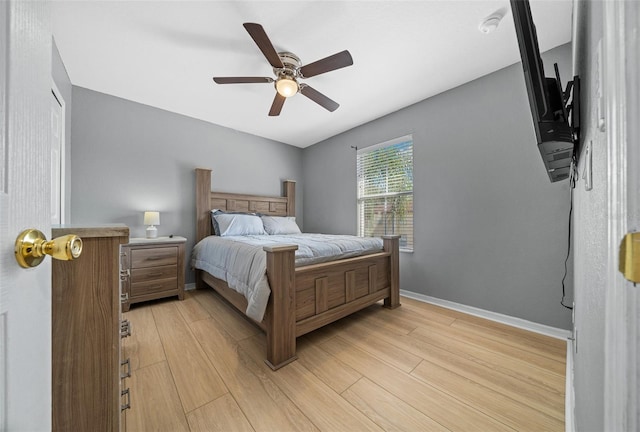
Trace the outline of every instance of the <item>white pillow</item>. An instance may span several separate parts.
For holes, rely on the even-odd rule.
[[[271,235],[298,234],[302,233],[296,222],[295,217],[291,216],[282,217],[274,216],[261,216],[265,231]]]
[[[257,215],[221,213],[219,214],[212,214],[218,226],[220,236],[256,235],[266,235],[261,219]]]

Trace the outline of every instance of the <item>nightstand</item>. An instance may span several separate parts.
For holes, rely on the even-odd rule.
[[[123,311],[128,311],[131,304],[144,301],[168,297],[177,295],[181,301],[184,297],[184,288],[185,276],[184,259],[186,238],[177,236],[170,237],[160,237],[152,239],[142,238],[131,238],[128,244],[122,245],[121,250]]]

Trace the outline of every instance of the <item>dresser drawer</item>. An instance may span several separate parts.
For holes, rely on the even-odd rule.
[[[131,268],[133,269],[137,268],[152,267],[170,265],[176,265],[178,260],[178,248],[173,246],[161,247],[145,249],[133,249],[131,252]]]
[[[131,282],[131,295],[135,297],[136,296],[141,296],[154,293],[168,291],[177,291],[178,287],[177,277],[172,277],[174,278],[154,280],[142,282]]]

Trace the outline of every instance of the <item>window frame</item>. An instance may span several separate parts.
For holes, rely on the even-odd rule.
[[[412,203],[411,220],[411,238],[412,242],[411,247],[400,247],[400,251],[412,253],[415,248],[414,210],[414,193],[415,189],[414,178],[414,143],[413,134],[408,134],[403,136],[362,148],[356,148],[356,196],[357,230],[358,236],[364,236],[362,222],[364,215],[362,215],[362,203],[369,200],[383,198],[391,198],[401,196],[411,196]],[[404,143],[411,142],[411,191],[393,192],[389,192],[370,195],[360,197],[360,180],[358,166],[358,162],[360,155],[370,153],[385,148]]]

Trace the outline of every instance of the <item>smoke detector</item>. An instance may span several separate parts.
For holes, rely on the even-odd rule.
[[[491,33],[497,29],[501,21],[504,17],[506,13],[507,9],[503,7],[499,9],[485,18],[481,21],[478,27],[479,31],[485,34]]]

